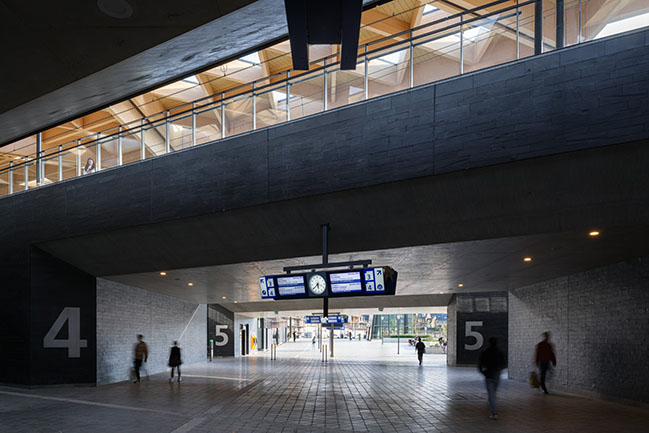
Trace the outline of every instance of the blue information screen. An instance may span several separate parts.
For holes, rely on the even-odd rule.
[[[361,277],[360,271],[352,271],[350,272],[330,273],[329,275],[331,292],[336,294],[347,293],[362,292]]]
[[[283,276],[277,277],[277,289],[280,296],[287,296],[304,295],[306,294],[305,287],[305,280],[304,275],[296,275],[294,276]]]
[[[321,323],[321,317],[319,316],[305,316],[305,322],[308,324],[317,324]]]

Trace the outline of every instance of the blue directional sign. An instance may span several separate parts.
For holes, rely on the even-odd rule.
[[[367,293],[385,293],[384,268],[369,268],[364,270],[365,289]]]
[[[344,315],[331,315],[326,318],[326,322],[324,319],[322,323],[333,324],[340,324],[347,323],[348,321],[348,316]]]
[[[321,316],[305,316],[305,323],[310,324],[320,324],[321,322]]]
[[[321,324],[321,327],[328,329],[340,330],[344,330],[345,329],[345,325],[344,323],[326,324],[322,323],[324,324]]]
[[[260,277],[259,279],[262,299],[274,298],[276,295],[274,278],[270,277]]]

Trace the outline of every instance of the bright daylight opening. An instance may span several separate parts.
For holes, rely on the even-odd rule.
[[[604,27],[594,38],[597,39],[616,34],[649,26],[649,13],[645,13],[638,15],[623,19],[606,24]]]

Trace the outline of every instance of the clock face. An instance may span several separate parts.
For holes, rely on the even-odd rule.
[[[309,280],[309,291],[315,295],[320,295],[324,293],[326,289],[326,282],[323,276],[318,274],[314,274]]]

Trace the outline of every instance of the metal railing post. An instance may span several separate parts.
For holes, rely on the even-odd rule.
[[[76,173],[76,177],[81,176],[81,150],[80,146],[81,144],[81,139],[77,139],[77,152],[76,159],[77,165],[76,163],[77,168]]]
[[[289,121],[291,120],[290,113],[290,71],[291,70],[287,71],[287,75],[286,90],[285,89],[286,97],[286,120]]]
[[[13,161],[10,162],[9,173],[9,177],[8,179],[9,183],[8,188],[9,186],[9,194],[13,194]]]
[[[326,111],[328,108],[327,87],[327,69],[326,71],[327,63],[327,58],[324,59],[323,80],[323,111]]]
[[[461,15],[460,18],[460,75],[463,74],[463,48],[464,42],[463,35],[464,37],[463,26],[463,15]]]
[[[367,100],[368,98],[369,93],[368,88],[368,71],[369,67],[368,50],[368,46],[366,43],[365,47],[364,60],[364,99]]]
[[[256,130],[256,81],[253,81],[252,88],[253,88],[252,93],[252,130]]]
[[[165,153],[169,153],[170,151],[170,137],[169,130],[170,132],[169,117],[169,112],[167,109],[165,117]]]
[[[519,0],[517,0],[516,15],[516,59],[518,60],[520,57],[520,23],[519,25],[520,17],[520,13],[518,5],[519,5]]]
[[[42,134],[39,132],[36,137],[36,183],[41,184],[43,179],[42,152]]]
[[[58,162],[58,181],[62,181],[63,180],[63,176],[62,157],[62,145],[59,145],[58,150],[58,158],[57,156]]]
[[[144,160],[146,155],[145,152],[145,120],[143,117],[141,120],[140,142],[140,156],[141,160]]]
[[[578,7],[578,29],[577,42],[580,43],[582,42],[582,0],[579,0]]]
[[[225,96],[224,92],[222,92],[221,97],[221,138],[225,138],[225,117],[226,119],[225,113],[225,109],[224,100]]]
[[[409,87],[413,89],[414,83],[414,48],[413,39],[412,41],[413,33],[410,29],[409,36],[410,34],[409,49]]]
[[[28,172],[28,159],[27,155],[24,159],[24,178],[25,182],[24,189],[25,191],[28,190],[29,173]]]
[[[194,101],[192,104],[192,128],[191,145],[192,147],[196,145],[196,104]]]
[[[96,165],[96,170],[97,172],[101,170],[101,144],[99,134],[97,134],[96,145],[96,154],[97,158]]]
[[[542,54],[543,50],[543,0],[536,0],[535,6],[534,39],[534,54],[537,55]]]
[[[118,164],[119,166],[123,165],[123,151],[122,130],[122,126],[118,126]]]
[[[556,0],[556,49],[564,48],[564,0]]]

